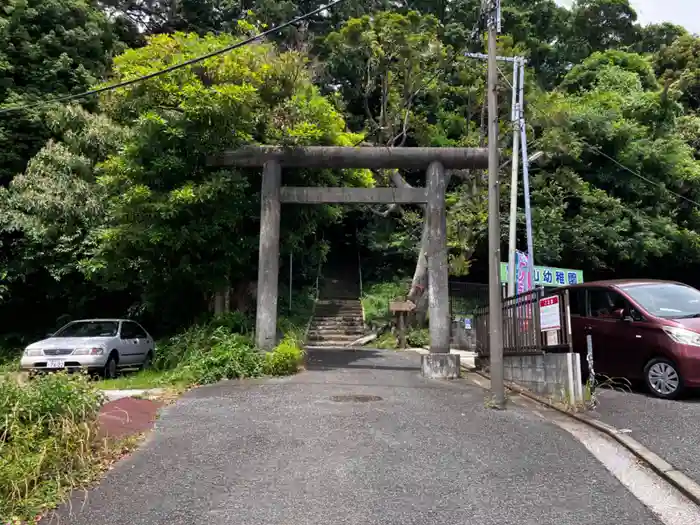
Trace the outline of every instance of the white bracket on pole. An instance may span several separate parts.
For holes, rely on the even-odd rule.
[[[487,24],[489,28],[494,27],[499,34],[501,31],[501,7],[500,0],[482,0],[482,10],[487,12]]]
[[[515,57],[501,56],[497,56],[496,59],[498,61],[511,63],[519,61],[523,63],[527,63],[527,60],[522,57],[514,56]],[[488,59],[488,55],[481,53],[465,53],[464,56],[469,58],[473,58],[477,59],[486,60]]]

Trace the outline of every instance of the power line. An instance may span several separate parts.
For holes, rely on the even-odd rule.
[[[591,151],[607,159],[615,164],[620,168],[638,178],[646,183],[657,187],[668,192],[673,195],[699,208],[700,210],[700,202],[694,200],[674,191],[664,184],[653,180],[626,166],[616,159],[605,153],[597,147],[592,145],[580,137],[579,141]],[[542,116],[544,114],[540,110],[530,103],[528,106],[532,111]],[[503,73],[499,68],[499,72],[507,83],[507,80]],[[523,107],[520,111],[524,111]]]
[[[22,105],[0,109],[0,115],[12,112],[25,110],[48,104],[61,103],[84,98],[105,92],[125,87],[163,75],[239,48],[268,36],[308,18],[331,8],[346,0],[335,0],[329,3],[277,26],[229,46],[183,62],[173,65],[161,70],[128,80],[76,94],[49,99],[30,104]]]
[[[590,150],[606,158],[617,165],[617,166],[631,174],[648,183],[667,191],[673,195],[694,205],[700,208],[700,203],[682,195],[670,189],[665,184],[653,180],[646,177],[626,166],[614,158],[608,155],[595,146],[593,146],[585,141],[581,140],[582,143]]]
[[[670,189],[668,186],[661,182],[655,181],[630,168],[611,156],[579,137],[579,141],[588,149],[594,153],[603,157],[612,162],[620,168],[650,185],[654,186],[666,191],[672,195],[693,205],[700,209],[700,202],[696,201]],[[531,104],[528,106],[537,113],[543,114]]]

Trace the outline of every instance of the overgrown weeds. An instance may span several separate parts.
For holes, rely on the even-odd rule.
[[[99,470],[100,452],[106,445],[97,438],[97,423],[99,410],[103,400],[101,395],[83,374],[68,375],[60,373],[43,376],[23,386],[10,379],[0,379],[0,523],[32,518],[60,502],[71,489],[91,481]]]
[[[407,331],[406,337],[407,343],[411,348],[422,348],[430,344],[430,336],[428,328],[412,328]]]
[[[251,337],[252,321],[238,312],[217,317],[206,323],[195,325],[181,333],[158,343],[151,369],[105,383],[110,388],[142,388],[166,386],[184,387],[211,383],[224,379],[250,378],[271,375],[286,375],[295,373],[303,361],[302,330],[294,322],[281,318],[279,327],[286,334],[280,344],[271,352],[261,352],[255,346]]]
[[[362,302],[365,318],[365,323],[369,326],[374,326],[391,321],[391,315],[389,311],[389,304],[392,300],[405,298],[408,289],[408,285],[406,281],[395,280],[397,281],[384,282],[372,284],[365,288],[362,298]]]

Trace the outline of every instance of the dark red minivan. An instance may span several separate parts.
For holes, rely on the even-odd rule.
[[[700,291],[679,282],[648,280],[610,280],[579,284],[568,287],[570,295],[571,322],[574,351],[582,355],[582,367],[587,373],[587,336],[591,336],[594,357],[593,362],[596,375],[633,380],[643,380],[652,394],[662,398],[677,398],[686,387],[700,387]]]

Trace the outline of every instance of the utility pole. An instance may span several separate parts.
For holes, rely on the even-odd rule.
[[[489,341],[492,401],[496,408],[504,408],[505,402],[503,356],[502,315],[500,273],[500,214],[499,189],[498,112],[497,89],[498,78],[497,61],[497,33],[500,28],[500,0],[484,0],[488,19],[488,197],[488,238],[489,260]]]
[[[525,71],[524,64],[521,64],[519,79],[519,97],[521,105],[519,115],[520,119],[519,123],[522,145],[521,149],[523,166],[523,180],[524,202],[526,225],[526,230],[529,271],[531,283],[533,289],[535,284],[533,239],[530,200],[529,173],[529,161],[527,145],[524,105],[524,84],[525,80],[524,73]]]
[[[510,193],[509,234],[508,257],[508,279],[507,288],[509,297],[513,297],[516,292],[516,253],[517,231],[517,207],[518,185],[519,159],[520,119],[519,113],[520,109],[518,97],[519,61],[514,59],[513,66],[513,90],[511,114],[511,118],[513,129],[513,140]]]

